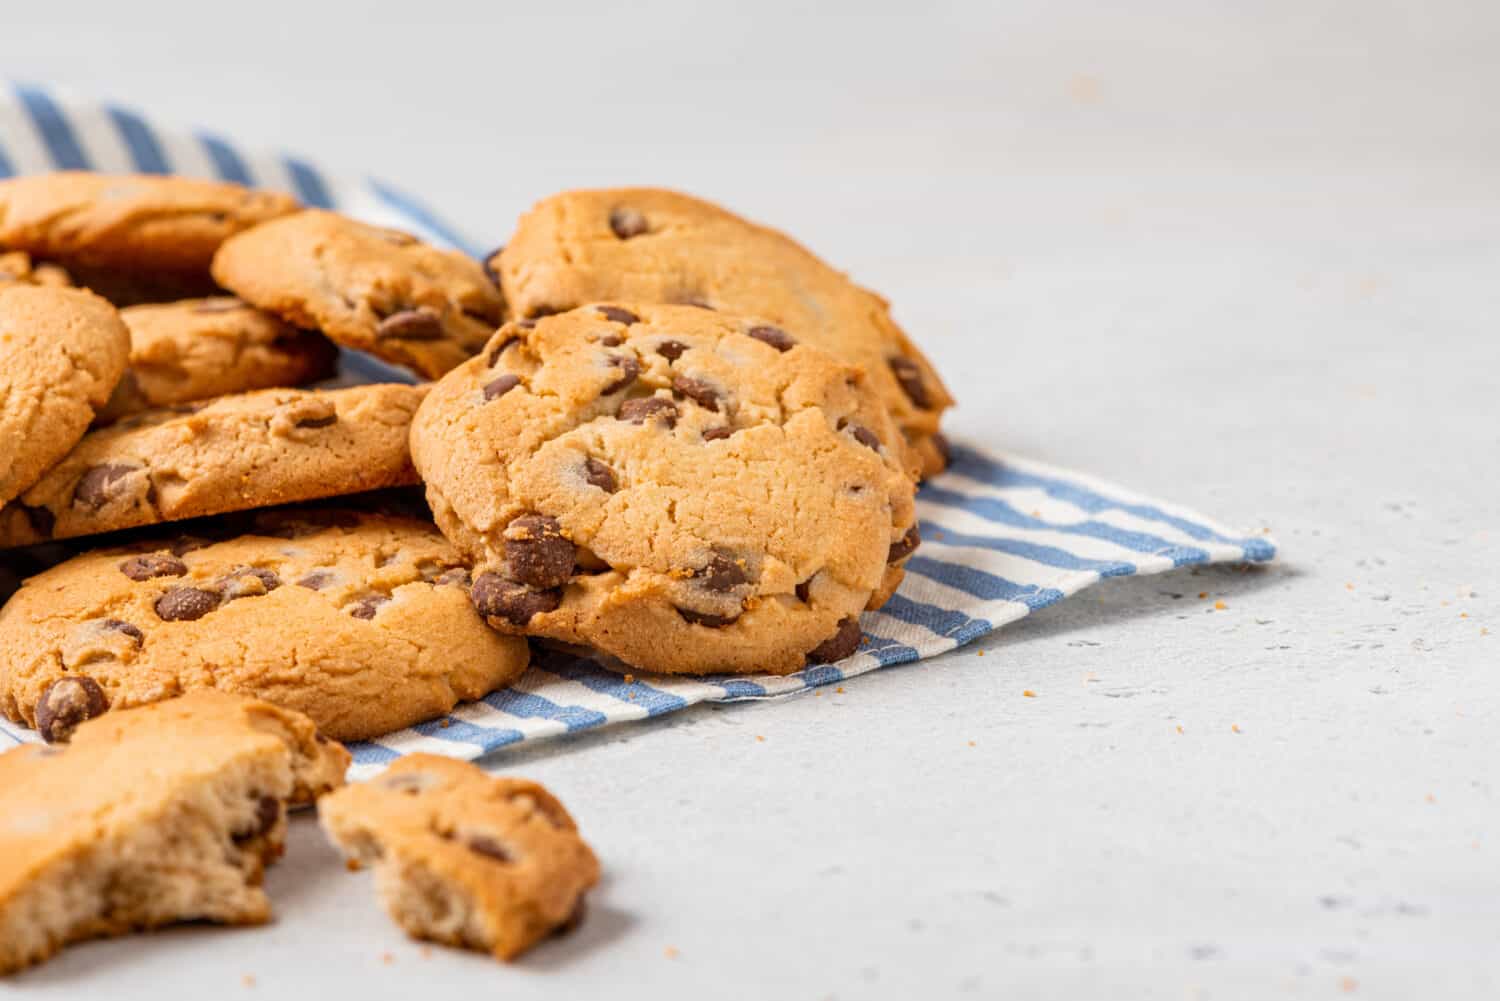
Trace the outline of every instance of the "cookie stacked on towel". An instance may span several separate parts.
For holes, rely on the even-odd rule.
[[[861,613],[888,600],[917,544],[915,484],[947,461],[938,421],[952,401],[928,361],[890,318],[888,306],[785,236],[690,197],[649,188],[574,192],[547,198],[524,217],[507,247],[484,262],[272,193],[182,178],[61,173],[0,182],[0,679],[0,714],[35,729],[44,743],[1,754],[0,974],[42,960],[70,941],[180,920],[264,921],[269,913],[259,874],[283,849],[286,809],[339,787],[349,756],[332,741],[369,739],[432,719],[519,680],[536,641],[587,654],[618,670],[683,674],[788,673],[858,653]],[[354,864],[373,863],[387,909],[413,935],[511,957],[578,920],[599,865],[567,811],[540,786],[417,755],[374,784],[334,793],[323,806],[324,828]],[[363,352],[413,373],[410,381],[358,385],[335,378],[343,351]],[[58,887],[81,872],[118,892],[60,898]],[[158,873],[148,856],[170,842],[186,867]]]

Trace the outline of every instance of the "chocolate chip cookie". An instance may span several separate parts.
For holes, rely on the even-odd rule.
[[[29,285],[20,282],[0,284],[0,506],[13,499],[37,482],[43,474],[79,442],[121,378],[129,351],[129,334],[113,307],[102,299],[84,290]]]
[[[379,778],[340,790],[319,802],[319,817],[324,830],[355,866],[374,865],[377,888],[388,913],[410,936],[491,953],[498,959],[511,959],[547,936],[571,927],[582,919],[584,895],[599,880],[599,864],[563,805],[539,784],[520,779],[490,776],[471,764],[427,754],[414,754],[397,761]]]
[[[870,386],[889,409],[921,457],[924,474],[939,472],[947,462],[938,424],[942,413],[953,401],[930,363],[892,320],[886,300],[857,285],[785,235],[732,214],[711,203],[669,191],[643,188],[564,192],[542,201],[522,218],[510,243],[491,260],[513,316],[534,318],[592,302],[614,300],[680,303],[761,317],[793,337],[864,369]]]
[[[478,263],[460,253],[436,249],[403,232],[369,225],[329,212],[307,211],[253,229],[225,243],[215,258],[212,273],[219,283],[244,299],[300,327],[320,330],[339,344],[367,352],[433,379],[440,376],[477,352],[501,322],[501,296]]]
[[[854,652],[860,638],[857,616],[893,591],[915,542],[913,484],[901,435],[863,373],[768,322],[682,306],[607,304],[505,325],[481,354],[436,384],[412,424],[413,456],[441,529],[478,564],[471,592],[475,605],[496,628],[591,646],[642,670],[676,673],[797,671],[808,661],[838,660]]]
[[[222,296],[163,304],[136,305],[121,310],[120,314],[131,334],[130,365],[100,417],[107,421],[144,410],[204,400],[212,397],[267,388],[297,386],[329,377],[334,370],[338,350],[321,334],[299,330],[235,298]]]
[[[66,944],[184,921],[257,924],[270,919],[270,904],[260,885],[264,868],[282,855],[288,805],[307,802],[341,784],[350,756],[340,745],[319,738],[307,718],[261,702],[215,692],[201,693],[80,723],[68,744],[20,746],[0,755],[0,975],[49,959]]]
[[[164,272],[205,274],[215,251],[227,237],[256,224],[297,210],[296,200],[284,194],[251,190],[233,183],[150,175],[114,175],[84,172],[59,172],[0,180],[0,246],[68,265],[72,263],[126,273]]]
[[[154,523],[359,492],[416,482],[406,445],[410,420],[426,387],[380,384],[325,391],[281,389],[221,397],[206,404],[147,411],[90,432],[33,486],[0,509],[0,547],[81,536]]]
[[[0,711],[55,740],[57,726],[71,717],[47,710],[59,686],[88,686],[101,706],[130,707],[206,686],[262,698],[308,715],[326,735],[342,740],[368,739],[429,719],[516,680],[530,659],[526,641],[487,629],[467,598],[469,575],[459,555],[430,523],[409,518],[333,509],[257,514],[252,533],[205,545],[186,539],[163,547],[112,548],[78,556],[30,579],[0,611]]]

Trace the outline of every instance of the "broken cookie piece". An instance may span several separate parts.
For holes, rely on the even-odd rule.
[[[318,804],[323,830],[348,858],[351,868],[374,865],[377,889],[388,914],[412,937],[491,953],[498,959],[510,960],[547,936],[573,927],[581,918],[585,892],[599,881],[599,864],[565,808],[543,787],[527,780],[490,776],[474,765],[432,755],[416,754],[399,759],[379,778],[343,789]]]
[[[262,923],[270,917],[269,901],[260,886],[264,868],[282,854],[288,806],[306,803],[342,783],[350,758],[341,745],[321,739],[307,717],[251,699],[206,690],[138,709],[110,712],[79,723],[66,744],[20,746],[0,755],[0,975],[46,960],[69,943],[196,919],[236,925]]]

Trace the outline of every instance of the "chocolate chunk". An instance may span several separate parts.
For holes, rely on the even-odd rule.
[[[609,466],[593,457],[585,459],[584,470],[584,478],[590,484],[608,493],[614,493],[617,488],[617,480],[613,471]]]
[[[576,552],[573,543],[563,536],[560,524],[556,519],[538,514],[527,514],[512,521],[505,531],[505,552],[510,578],[540,590],[561,586],[571,576],[576,559]]]
[[[175,556],[164,553],[151,553],[131,557],[120,564],[118,569],[132,581],[143,581],[155,578],[173,576],[181,576],[187,574],[187,568],[184,562]]]
[[[296,582],[296,586],[316,591],[323,589],[335,580],[335,574],[327,570],[314,570]]]
[[[710,441],[726,439],[732,436],[734,432],[733,428],[726,426],[706,429],[702,433],[702,438],[706,441]]]
[[[901,539],[891,545],[888,554],[888,563],[895,563],[905,558],[917,549],[921,541],[918,526],[914,523]]]
[[[716,389],[704,381],[681,375],[673,377],[672,385],[674,392],[691,399],[709,411],[718,412],[720,398]]]
[[[670,339],[658,344],[655,349],[657,354],[671,361],[677,360],[688,349],[688,345],[676,340]]]
[[[376,334],[377,338],[421,341],[437,340],[444,337],[444,330],[441,317],[436,310],[426,307],[420,307],[393,313],[382,320],[377,327]]]
[[[537,591],[492,572],[485,572],[476,577],[470,592],[471,602],[483,617],[503,619],[515,626],[524,626],[537,614],[553,611],[559,606],[561,599],[560,591]]]
[[[215,592],[198,588],[185,586],[171,589],[160,596],[154,605],[157,616],[166,621],[191,621],[199,619],[220,605],[220,595]]]
[[[43,740],[49,743],[67,742],[80,723],[104,713],[108,708],[108,702],[100,685],[92,678],[80,674],[57,679],[44,689],[36,704],[34,712],[36,727]]]
[[[694,576],[707,590],[719,593],[727,593],[748,582],[748,577],[740,563],[722,554],[715,553],[710,559],[706,566],[694,572]]]
[[[487,384],[483,387],[483,397],[486,402],[499,398],[520,384],[520,379],[512,374],[506,374],[498,377]]]
[[[620,373],[619,377],[601,390],[601,395],[610,395],[630,385],[640,375],[640,364],[634,356],[616,355],[610,357],[609,364],[619,369]]]
[[[609,223],[611,229],[617,237],[623,240],[631,238],[644,234],[648,231],[648,225],[644,215],[637,210],[627,207],[616,207],[610,212]]]
[[[269,833],[281,817],[281,802],[274,796],[261,796],[257,801],[253,822],[251,827],[234,835],[236,843],[243,844]]]
[[[597,307],[598,312],[610,321],[627,325],[639,322],[639,317],[631,311],[613,305],[604,305]]]
[[[120,492],[118,486],[121,480],[138,468],[119,464],[103,464],[89,468],[76,483],[73,495],[73,502],[96,512],[104,506]]]
[[[350,609],[349,614],[355,618],[363,620],[370,620],[375,617],[379,608],[390,601],[390,598],[379,595],[370,595],[362,598]]]
[[[928,409],[931,404],[920,369],[916,363],[906,358],[897,356],[887,359],[891,369],[902,389],[913,404],[920,409]]]
[[[723,628],[737,621],[738,615],[727,617],[700,613],[679,607],[676,610],[683,619],[692,624],[700,625],[710,628]]]
[[[609,334],[602,337],[599,342],[603,346],[612,347],[616,347],[623,343],[622,338],[615,334]]]
[[[664,398],[655,396],[628,400],[622,404],[617,414],[618,419],[639,425],[656,418],[670,428],[675,427],[679,412],[674,402]]]
[[[295,428],[310,429],[318,429],[334,425],[339,419],[336,412],[321,416],[311,416],[298,419],[294,424]]]
[[[471,835],[464,842],[469,849],[479,855],[504,863],[511,863],[515,861],[515,857],[509,849],[497,839],[483,835]]]
[[[22,513],[26,518],[33,532],[38,536],[44,539],[50,539],[53,534],[56,519],[54,513],[46,507],[35,507],[16,501]]]
[[[807,658],[810,663],[823,664],[832,663],[843,659],[853,654],[858,648],[863,635],[856,617],[850,617],[841,621],[834,635],[820,644],[807,654]]]
[[[852,437],[860,443],[878,452],[881,447],[881,441],[875,433],[865,426],[857,424],[849,424],[848,429]]]
[[[103,620],[99,627],[107,631],[118,632],[135,640],[138,645],[144,642],[144,636],[141,630],[132,624],[121,620],[111,618]]]
[[[796,344],[796,340],[783,330],[774,326],[761,325],[750,328],[747,332],[748,336],[764,342],[782,352],[787,351]]]

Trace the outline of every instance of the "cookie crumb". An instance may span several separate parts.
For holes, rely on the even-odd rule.
[[[1198,598],[1201,600],[1208,598],[1208,592],[1203,591],[1198,593]]]
[[[1214,603],[1214,610],[1220,611],[1227,610],[1227,606],[1225,602],[1221,600],[1219,600]]]
[[[386,951],[381,954],[381,962],[386,965],[391,965],[396,961],[394,956],[390,951]]]
[[[362,864],[356,859],[350,858],[345,861],[346,870],[352,872],[359,872],[362,868]]]
[[[1236,724],[1231,724],[1231,731],[1236,734],[1241,733],[1240,727]]]
[[[635,675],[631,674],[625,674],[623,680],[626,685],[634,684],[636,680]]]
[[[252,974],[246,973],[241,978],[243,986],[247,988],[254,988],[256,985],[256,977]]]
[[[969,747],[977,747],[976,741],[971,740],[967,742]]]
[[[834,690],[838,694],[844,694],[845,690],[843,686],[839,686]]]
[[[673,946],[669,945],[664,948],[664,957],[668,959],[675,959],[680,955],[679,950]]]
[[[766,738],[762,735],[756,735],[755,738],[755,741],[764,743]]]
[[[1340,981],[1340,988],[1346,993],[1351,993],[1357,990],[1358,982],[1352,977],[1344,976]]]
[[[1036,694],[1033,690],[1027,689],[1022,692],[1023,697],[1030,698],[1035,698]]]
[[[441,720],[439,725],[441,729],[448,729],[451,725],[451,719],[445,718]]]
[[[1184,734],[1185,730],[1183,726],[1179,724],[1175,727],[1177,734]]]

